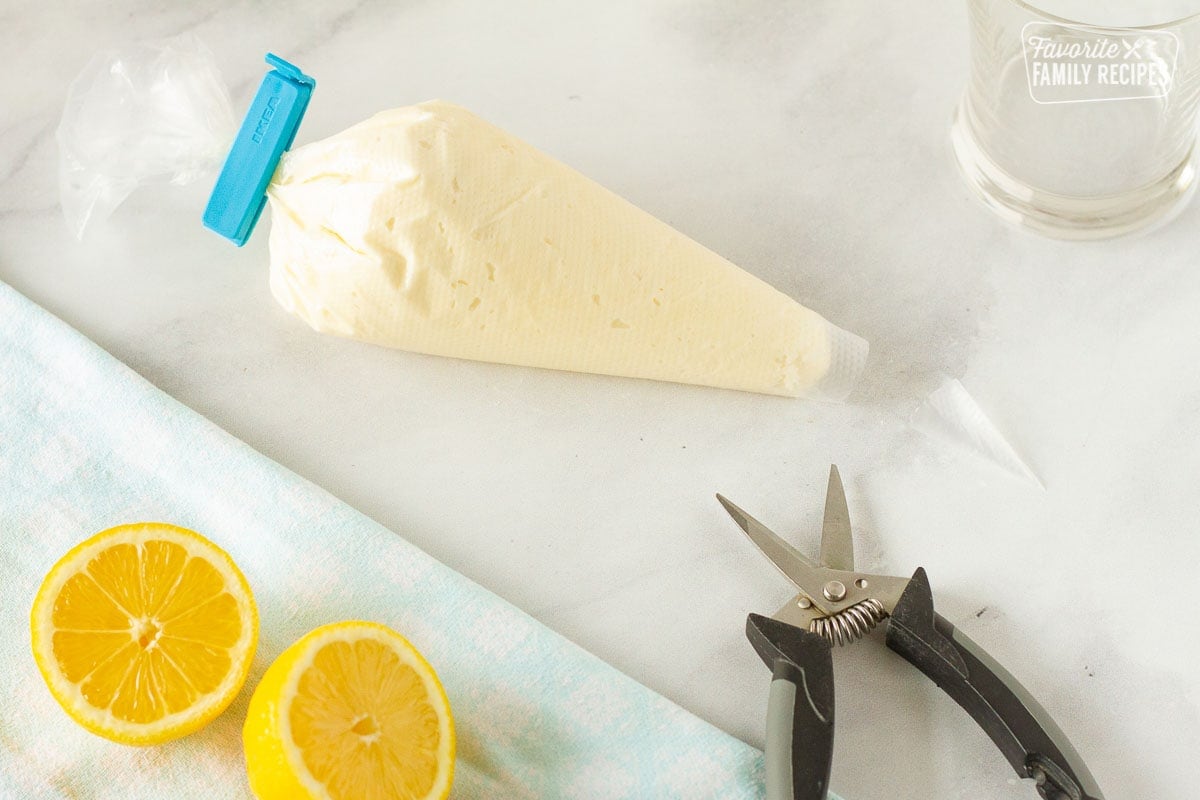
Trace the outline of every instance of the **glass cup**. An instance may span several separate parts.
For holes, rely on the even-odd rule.
[[[968,0],[971,43],[970,81],[955,114],[950,134],[954,154],[966,183],[1001,217],[1018,225],[1056,238],[1095,239],[1125,234],[1169,219],[1185,205],[1196,185],[1195,151],[1197,110],[1200,105],[1200,13],[1163,23],[1149,17],[1155,3],[1086,1],[1050,0],[1060,17],[1018,0]],[[1079,10],[1092,22],[1074,22],[1066,15]]]

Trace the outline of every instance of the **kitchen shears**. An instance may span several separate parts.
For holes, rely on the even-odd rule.
[[[749,614],[745,635],[773,674],[768,702],[765,771],[767,800],[825,800],[833,751],[834,709],[832,647],[857,642],[882,623],[885,643],[934,682],[970,714],[1001,751],[1020,777],[1032,779],[1043,800],[1104,800],[1095,780],[1058,725],[1009,672],[934,610],[930,584],[923,568],[918,568],[910,579],[855,572],[851,527],[845,494],[837,467],[832,466],[827,491],[819,563],[803,555],[776,534],[718,493],[717,498],[760,551],[799,589],[799,593],[772,617]]]

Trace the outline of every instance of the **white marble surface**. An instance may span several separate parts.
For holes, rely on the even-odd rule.
[[[716,490],[815,549],[827,466],[836,460],[846,478],[862,567],[901,574],[927,566],[942,612],[1009,666],[1048,707],[1088,759],[1109,799],[1191,800],[1200,745],[1200,634],[1194,588],[1200,573],[1200,268],[1195,257],[1200,204],[1152,236],[1095,245],[1057,244],[1005,228],[968,198],[949,160],[946,136],[951,109],[965,77],[965,14],[956,0],[919,4],[853,2],[642,2],[166,3],[61,4],[5,1],[0,10],[0,275],[1,279],[76,326],[157,385],[283,464],[321,485],[631,675],[733,734],[761,745],[768,677],[741,633],[747,611],[772,612],[790,591],[712,500]],[[449,361],[377,349],[313,334],[274,306],[266,284],[266,231],[238,251],[198,225],[203,188],[148,190],[80,245],[69,237],[56,205],[54,130],[68,82],[97,48],[195,30],[218,55],[241,109],[258,82],[268,48],[291,58],[320,80],[301,142],[332,133],[378,110],[434,97],[455,100],[559,157],[874,343],[868,377],[849,405],[829,406],[712,390]],[[1033,798],[963,712],[883,647],[862,645],[837,653],[839,721],[833,787],[848,798]],[[941,374],[960,377],[1047,485],[1044,492],[920,438],[905,420]]]

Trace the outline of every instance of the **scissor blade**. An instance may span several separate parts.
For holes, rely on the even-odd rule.
[[[806,594],[821,586],[820,566],[802,554],[756,519],[718,493],[717,498],[733,519],[771,562],[790,580]]]
[[[852,533],[847,503],[842,482],[837,466],[831,466],[823,521],[820,560],[823,566],[837,570],[854,571],[854,555]]]

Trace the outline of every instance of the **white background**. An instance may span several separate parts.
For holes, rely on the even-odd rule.
[[[828,463],[837,461],[846,480],[861,568],[905,575],[925,565],[941,612],[1005,663],[1048,708],[1085,756],[1110,800],[1194,798],[1200,723],[1196,589],[1200,571],[1200,282],[1194,205],[1160,233],[1096,245],[1059,244],[1008,229],[970,200],[949,159],[946,126],[966,76],[966,17],[959,3],[796,2],[376,3],[7,3],[0,12],[0,278],[67,320],[163,389],[669,698],[738,737],[761,746],[768,675],[742,635],[747,611],[770,613],[790,596],[789,587],[743,538],[712,497],[718,490],[815,553]],[[437,97],[460,103],[560,158],[873,343],[868,375],[848,405],[832,406],[706,389],[441,360],[318,336],[277,308],[267,290],[266,227],[241,251],[203,230],[198,221],[206,187],[149,189],[81,244],[70,239],[57,206],[54,131],[69,82],[96,49],[187,30],[196,31],[217,54],[241,112],[261,77],[268,48],[294,61],[319,80],[300,143],[331,134],[381,109]],[[876,641],[836,652],[838,719],[833,788],[848,798],[1033,798],[964,713]],[[941,374],[960,378],[1046,484],[1045,492],[920,437],[906,419]]]

